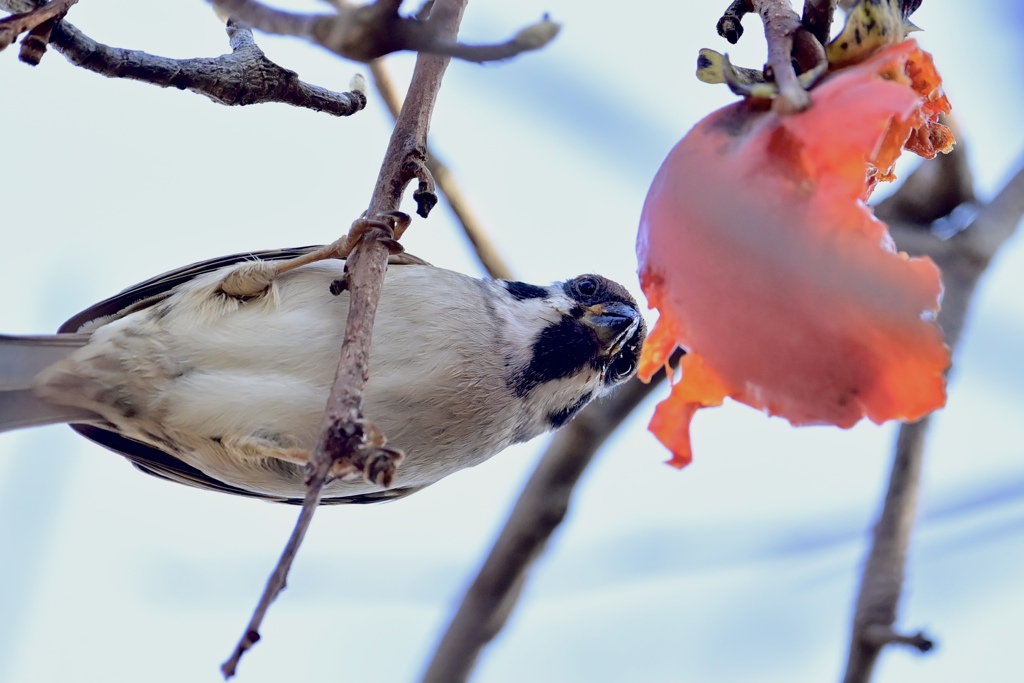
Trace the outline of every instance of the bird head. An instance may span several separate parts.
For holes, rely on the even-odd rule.
[[[549,427],[561,427],[590,401],[632,377],[635,373],[642,345],[646,335],[646,327],[635,300],[623,286],[600,275],[587,274],[545,287],[510,281],[500,281],[501,286],[517,303],[518,313],[526,338],[506,360],[512,371],[509,378],[510,386],[519,397],[527,397],[544,411]]]

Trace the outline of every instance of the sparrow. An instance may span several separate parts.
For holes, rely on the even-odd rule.
[[[301,503],[305,490],[305,466],[315,445],[338,360],[348,307],[344,259],[325,259],[283,271],[280,265],[317,250],[317,246],[233,255],[197,263],[142,282],[71,317],[54,336],[0,336],[0,430],[67,422],[79,433],[125,457],[143,472],[194,487],[287,503]],[[373,332],[369,377],[363,397],[363,413],[405,456],[388,488],[358,476],[331,479],[324,488],[322,503],[369,503],[406,496],[459,470],[482,463],[506,448],[568,423],[583,407],[634,375],[646,329],[635,300],[622,285],[592,273],[547,286],[477,278],[436,267],[405,253],[390,257]]]

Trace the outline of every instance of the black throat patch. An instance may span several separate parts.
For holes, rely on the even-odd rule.
[[[575,402],[557,411],[550,413],[547,417],[548,423],[552,429],[558,429],[563,426],[576,416],[579,411],[589,403],[593,395],[592,393],[588,392],[581,397]]]
[[[531,358],[527,366],[510,381],[511,388],[517,396],[524,397],[537,386],[552,381],[569,377],[594,364],[598,359],[600,352],[600,345],[593,332],[581,321],[569,316],[563,316],[559,322],[549,326],[542,331],[532,348]]]

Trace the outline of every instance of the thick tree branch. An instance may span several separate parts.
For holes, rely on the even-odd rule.
[[[939,218],[929,206],[928,197],[949,214],[963,201],[973,200],[970,178],[963,149],[922,164],[895,195],[879,205],[879,215],[889,222],[896,245],[912,254],[928,254],[943,271],[944,297],[939,319],[947,343],[953,351],[959,343],[976,286],[992,259],[1017,228],[1024,213],[1024,169],[1018,171],[990,203],[981,209],[968,227],[946,241],[931,231],[933,221]],[[929,416],[915,423],[904,424],[900,427],[889,485],[864,568],[854,616],[844,683],[868,683],[881,650],[888,644],[908,644],[927,652],[933,643],[919,633],[913,636],[899,635],[894,629],[903,582],[907,552],[917,508],[917,496]]]
[[[472,245],[480,261],[491,277],[502,279],[513,279],[513,273],[504,260],[477,216],[471,209],[465,196],[448,167],[442,163],[432,149],[428,145],[425,165],[446,198],[464,233]],[[385,102],[393,117],[397,117],[402,107],[401,98],[382,60],[376,60],[370,63],[371,74],[376,88]]]
[[[444,634],[422,679],[422,683],[458,683],[467,679],[481,651],[503,627],[512,611],[525,584],[527,571],[543,550],[548,540],[566,515],[575,485],[599,448],[630,414],[665,379],[662,372],[647,385],[634,377],[614,394],[587,407],[572,421],[556,433],[519,498],[504,527]],[[670,362],[676,365],[682,353],[677,352]]]
[[[421,53],[417,60],[406,102],[397,120],[366,215],[368,219],[356,221],[347,240],[358,240],[346,263],[350,304],[340,359],[322,423],[321,434],[308,467],[308,490],[296,526],[269,580],[255,612],[232,655],[221,667],[226,678],[234,675],[240,658],[259,638],[259,629],[268,607],[285,586],[287,574],[310,523],[327,477],[339,463],[350,464],[386,486],[395,465],[394,452],[383,448],[383,438],[362,416],[362,392],[367,381],[373,325],[391,246],[388,223],[376,223],[376,217],[398,211],[406,185],[418,176],[434,105],[449,58]],[[467,0],[436,0],[432,10],[432,19],[441,34],[454,41]]]
[[[255,0],[210,0],[218,7],[249,25],[267,33],[300,37],[323,47],[345,58],[367,62],[399,50],[411,50],[479,62],[503,60],[543,47],[557,35],[560,26],[546,17],[539,22],[523,29],[506,43],[476,46],[457,43],[454,36],[446,35],[433,12],[427,20],[399,16],[400,0],[378,0],[358,6],[340,2],[334,3],[336,12],[329,14],[301,14],[274,9]]]
[[[295,73],[272,62],[255,43],[250,29],[236,22],[228,22],[227,30],[232,52],[215,58],[171,59],[136,50],[113,47],[97,42],[66,21],[59,21],[53,27],[48,40],[72,64],[111,78],[123,78],[140,81],[163,87],[172,87],[201,94],[220,104],[238,106],[268,102],[277,102],[328,113],[337,116],[348,116],[365,108],[366,98],[359,87],[349,92],[336,92],[302,82]],[[22,10],[27,6],[39,3],[35,0],[0,0],[0,8],[10,11]]]

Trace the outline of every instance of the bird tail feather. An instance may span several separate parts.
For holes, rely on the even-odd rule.
[[[33,389],[34,380],[38,373],[67,356],[76,349],[85,345],[89,337],[85,334],[60,334],[40,336],[16,336],[0,335],[0,432],[26,427],[66,422],[87,421],[96,416],[89,411],[79,408],[54,404],[37,397]]]

